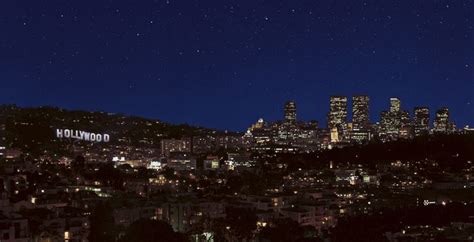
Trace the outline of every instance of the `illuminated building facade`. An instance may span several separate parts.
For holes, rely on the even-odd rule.
[[[189,153],[181,152],[175,152],[171,153],[169,158],[167,162],[167,166],[172,169],[176,171],[193,170],[197,169],[196,168],[196,158]]]
[[[334,143],[340,142],[345,139],[347,134],[348,134],[347,129],[347,114],[348,110],[347,97],[343,96],[330,96],[330,109],[327,117],[328,119],[328,127],[331,133],[331,142]]]
[[[285,103],[284,110],[284,125],[280,125],[277,129],[278,135],[278,143],[285,144],[289,144],[298,137],[299,133],[299,129],[297,126],[297,116],[296,103],[293,101],[289,101]]]
[[[207,157],[203,162],[203,166],[204,170],[214,170],[219,169],[220,165],[219,162],[219,157],[217,156],[207,156]]]
[[[352,118],[353,128],[356,129],[364,129],[368,128],[370,123],[369,118],[369,97],[367,96],[354,96],[352,100]]]
[[[370,122],[369,115],[369,105],[370,97],[364,95],[352,96],[352,123],[347,126],[347,131],[344,137],[345,139],[349,140],[353,143],[363,143],[370,140],[371,136]]]
[[[297,120],[296,105],[297,104],[293,101],[289,101],[285,103],[284,112],[284,116],[285,124],[295,125]]]
[[[182,139],[165,139],[161,140],[161,151],[162,155],[167,156],[169,156],[171,152],[192,152],[192,142],[190,138],[184,138]]]
[[[347,122],[347,97],[343,96],[331,96],[330,99],[330,110],[328,114],[328,128],[332,129],[333,128],[343,128]]]
[[[399,98],[397,97],[394,97],[390,98],[390,111],[391,113],[395,113],[400,112],[401,104],[401,102]]]
[[[263,118],[260,118],[258,121],[249,128],[249,131],[254,131],[252,130],[260,129],[264,128],[265,124],[265,120],[264,122]]]
[[[399,137],[402,128],[404,128],[403,134],[404,138],[408,136],[407,130],[410,125],[410,120],[409,113],[401,110],[401,103],[400,99],[396,97],[392,97],[390,100],[390,107],[389,111],[385,111],[381,112],[380,119],[380,131],[379,136],[386,139],[395,139]]]
[[[413,124],[414,132],[415,136],[425,135],[429,133],[430,123],[430,117],[429,108],[427,107],[415,107],[414,110],[414,115]]]
[[[436,112],[434,123],[434,132],[439,133],[448,133],[452,131],[454,125],[450,122],[450,118],[449,109],[445,107],[440,109]]]
[[[380,134],[383,136],[392,136],[399,133],[398,132],[400,124],[399,120],[394,117],[393,113],[386,111],[382,111],[380,116]]]
[[[330,137],[331,143],[336,143],[340,141],[339,138],[339,136],[337,128],[332,128],[330,131]]]
[[[370,130],[366,129],[353,129],[350,131],[350,135],[349,139],[354,143],[357,143],[362,144],[360,143],[365,143],[371,139],[371,134]]]

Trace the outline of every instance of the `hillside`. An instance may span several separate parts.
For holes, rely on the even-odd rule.
[[[110,135],[110,144],[138,146],[143,147],[159,147],[160,140],[166,138],[179,138],[185,136],[191,136],[211,134],[217,134],[221,132],[215,130],[199,127],[195,127],[185,124],[175,125],[160,121],[133,116],[112,113],[79,111],[68,110],[52,107],[24,108],[13,106],[1,106],[0,112],[6,127],[5,132],[7,147],[15,148],[19,148],[24,151],[34,153],[44,149],[55,150],[50,148],[59,148],[66,143],[72,142],[72,140],[55,138],[56,129],[67,129],[82,130],[90,132],[102,133],[106,133]]]

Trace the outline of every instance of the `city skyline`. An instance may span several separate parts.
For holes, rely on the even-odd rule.
[[[4,32],[0,45],[1,81],[4,95],[0,95],[0,102],[29,106],[50,105],[73,109],[100,110],[125,113],[160,119],[174,123],[186,123],[223,129],[242,130],[250,122],[261,116],[271,120],[279,118],[281,114],[279,105],[290,99],[298,103],[302,119],[325,119],[329,94],[350,96],[361,93],[369,95],[373,101],[372,110],[378,112],[384,109],[386,97],[399,96],[407,109],[426,104],[433,110],[446,106],[450,107],[456,122],[462,124],[473,123],[474,56],[473,39],[472,1],[443,1],[435,2],[389,1],[379,2],[363,1],[337,2],[279,1],[268,3],[254,1],[224,2],[216,0],[189,4],[177,1],[145,1],[131,6],[124,0],[111,3],[87,4],[80,2],[57,2],[48,5],[38,1],[7,1],[0,11],[4,20],[0,22],[0,28]]]
[[[158,118],[143,116],[131,113],[117,112],[113,112],[106,110],[101,110],[71,109],[58,106],[49,106],[52,107],[74,111],[99,112],[123,114],[126,115],[158,120],[172,124],[188,124],[194,126],[202,127],[221,130],[241,132],[245,131],[251,124],[260,119],[271,122],[280,121],[287,124],[294,124],[297,122],[306,122],[317,121],[320,127],[330,128],[334,127],[329,124],[329,116],[331,112],[331,103],[334,97],[338,100],[343,98],[344,105],[341,110],[345,112],[342,116],[341,123],[352,124],[357,129],[368,129],[369,125],[378,124],[382,122],[385,113],[398,112],[404,113],[413,127],[415,133],[420,132],[416,129],[424,129],[427,124],[429,128],[434,128],[438,112],[442,112],[446,109],[449,114],[449,120],[460,129],[467,127],[474,127],[469,123],[456,123],[456,115],[452,113],[451,107],[443,106],[433,109],[428,105],[417,105],[410,108],[406,107],[404,101],[398,97],[392,96],[386,98],[386,106],[378,111],[372,111],[373,101],[369,95],[356,94],[352,96],[332,95],[328,97],[327,107],[325,112],[320,110],[322,119],[317,119],[311,116],[306,115],[300,111],[300,105],[293,99],[285,101],[277,106],[280,112],[274,119],[266,118],[263,114],[256,119],[252,120],[241,129],[235,129],[223,127],[213,127],[185,122],[178,122],[174,123],[169,121],[164,118]],[[43,106],[20,106],[18,107],[34,108]],[[360,117],[353,119],[357,112]],[[4,105],[13,105],[18,106],[15,104],[1,104]]]
[[[3,0],[0,6],[0,241],[135,242],[278,242],[323,241],[327,242],[382,241],[473,241],[474,234],[474,0],[406,0],[296,1],[274,0],[139,0],[78,1],[70,0]]]
[[[119,108],[98,108],[97,106],[91,107],[83,104],[77,105],[64,105],[52,103],[46,103],[30,104],[22,102],[14,103],[5,102],[4,105],[17,105],[21,107],[30,107],[49,106],[73,110],[80,110],[106,112],[121,113],[133,116],[139,116],[152,119],[156,119],[171,123],[182,124],[187,124],[224,130],[239,131],[244,130],[248,124],[259,118],[263,118],[266,120],[280,120],[283,113],[279,107],[289,100],[292,100],[298,103],[298,116],[300,120],[317,120],[321,123],[326,123],[330,104],[329,98],[332,96],[343,96],[348,97],[348,108],[347,118],[352,118],[352,95],[324,95],[328,99],[324,102],[311,102],[311,100],[301,100],[301,98],[290,98],[284,99],[278,98],[279,103],[269,103],[262,107],[267,109],[256,110],[251,108],[251,114],[247,117],[240,116],[241,120],[236,124],[231,118],[222,120],[222,122],[203,122],[192,118],[188,120],[184,119],[178,119],[169,113],[162,116],[158,116],[149,110],[147,111],[135,111],[138,109],[126,110]],[[445,107],[449,108],[451,113],[454,114],[451,118],[458,124],[464,126],[474,126],[474,116],[470,115],[471,111],[458,107],[453,107],[445,105],[441,102],[435,102],[438,104],[429,104],[420,100],[408,104],[403,98],[399,98],[403,101],[402,108],[409,112],[412,117],[414,109],[418,107],[426,107],[432,110],[437,110]],[[379,114],[390,106],[390,96],[384,96],[374,95],[379,102],[377,102],[371,95],[356,93],[354,96],[362,95],[370,97],[370,109],[371,113],[377,113],[377,116],[371,115],[369,117],[370,122],[375,123],[379,118]],[[435,112],[430,112],[430,120],[434,120]],[[472,102],[467,102],[466,104],[469,108]],[[229,117],[236,115],[231,113],[227,113]],[[184,112],[193,111],[190,109],[184,110]],[[246,107],[239,106],[244,110]],[[252,107],[251,103],[248,107]],[[234,125],[227,125],[230,123]],[[322,99],[321,96],[318,100]]]

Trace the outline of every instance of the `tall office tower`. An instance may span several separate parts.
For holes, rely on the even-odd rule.
[[[391,113],[395,113],[400,111],[401,103],[400,99],[396,97],[392,97],[391,99],[390,97],[390,111]]]
[[[365,129],[369,127],[369,97],[367,96],[354,96],[352,100],[352,118],[353,128],[356,129]]]
[[[425,135],[429,133],[429,129],[430,125],[429,120],[430,120],[429,113],[429,108],[427,107],[415,107],[414,110],[414,117],[413,124],[415,136]]]
[[[330,110],[328,114],[328,126],[330,129],[335,128],[343,128],[347,121],[347,97],[343,96],[331,96],[330,99]]]
[[[436,112],[434,123],[434,132],[441,133],[446,133],[451,130],[450,129],[449,113],[449,109],[445,107],[440,109]]]
[[[404,111],[400,111],[399,114],[401,127],[407,127],[411,126],[411,124],[410,115],[408,111],[402,110]]]
[[[385,111],[381,113],[381,122],[380,126],[382,135],[387,137],[389,139],[398,138],[399,135],[402,128],[408,128],[410,121],[409,113],[401,110],[401,102],[399,98],[393,97],[390,100],[390,111]]]
[[[292,125],[296,124],[297,117],[296,110],[296,103],[293,101],[289,101],[285,103],[284,111],[285,121],[286,124],[292,124]]]
[[[396,114],[394,113],[386,111],[382,111],[380,115],[380,127],[383,134],[391,136],[392,136],[399,133],[398,132],[400,128],[400,120]]]

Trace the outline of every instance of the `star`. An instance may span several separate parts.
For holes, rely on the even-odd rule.
[[[114,88],[126,90],[131,87],[144,92],[170,83],[183,76],[183,86],[199,93],[205,88],[216,86],[224,87],[223,93],[246,90],[249,80],[253,80],[253,87],[270,88],[273,96],[283,95],[286,83],[291,80],[296,96],[316,86],[310,80],[327,80],[315,99],[324,99],[320,96],[335,94],[344,87],[363,86],[368,95],[396,95],[410,87],[419,88],[428,86],[439,89],[407,98],[407,104],[433,105],[430,101],[446,81],[456,86],[471,86],[473,65],[471,55],[473,25],[470,0],[455,2],[450,0],[421,5],[408,1],[390,1],[378,4],[365,0],[343,4],[333,4],[329,1],[280,2],[273,4],[258,4],[253,1],[236,1],[226,2],[216,0],[183,2],[168,0],[152,0],[129,5],[124,1],[102,1],[90,6],[80,1],[57,5],[48,1],[31,1],[27,9],[12,8],[5,12],[5,18],[14,21],[0,21],[0,26],[7,34],[0,41],[0,48],[7,72],[3,72],[0,78],[13,80],[17,75],[21,79],[24,70],[32,70],[31,79],[39,78],[52,86],[64,80],[90,80],[89,86],[94,85],[93,80],[121,81],[121,86],[109,85],[113,94]],[[466,100],[460,100],[455,97],[470,96],[469,88],[458,88],[455,93],[443,93],[441,104],[455,108],[466,104]],[[207,81],[203,87],[186,80]],[[220,80],[237,80],[227,87]],[[340,79],[340,85],[328,85]],[[146,80],[126,82],[135,78]],[[193,100],[190,94],[184,101]],[[431,80],[431,72],[438,77]],[[256,94],[251,93],[250,99],[255,99]],[[141,84],[152,79],[154,83]],[[325,117],[314,117],[323,121]],[[157,102],[164,101],[158,96]],[[318,110],[317,115],[326,111]],[[156,81],[161,76],[161,83]],[[413,95],[407,91],[406,96]]]

